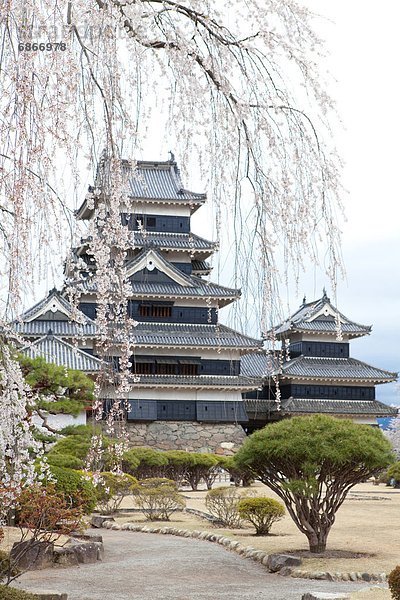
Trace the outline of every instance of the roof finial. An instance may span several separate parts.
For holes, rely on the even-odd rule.
[[[304,295],[302,303],[304,306],[306,303],[306,295]]]
[[[171,151],[169,151],[170,158],[169,159],[170,162],[175,162],[175,156],[173,152]]]
[[[47,337],[53,337],[53,333],[51,328],[49,328],[47,333]]]
[[[325,301],[329,301],[329,298],[328,298],[325,286],[323,288],[323,295],[322,299]]]

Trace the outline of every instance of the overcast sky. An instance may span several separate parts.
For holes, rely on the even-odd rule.
[[[330,55],[328,65],[336,80],[328,91],[336,99],[339,113],[345,128],[335,132],[338,149],[345,162],[344,184],[348,191],[344,199],[347,221],[343,226],[343,251],[348,280],[338,283],[338,309],[350,318],[361,323],[373,325],[372,336],[352,342],[352,356],[391,371],[400,371],[398,340],[400,333],[399,222],[400,213],[399,192],[400,96],[399,73],[400,41],[398,26],[400,19],[400,4],[398,0],[382,0],[378,3],[371,0],[337,0],[330,2],[319,0],[299,0],[323,17],[315,21],[315,30],[324,38]],[[305,294],[308,301],[321,297],[323,287],[328,284],[323,274],[311,267],[301,280],[298,294],[293,291],[290,297],[290,309],[296,310]],[[377,398],[390,404],[400,405],[400,393],[394,384],[378,387]],[[152,137],[144,147],[146,154],[140,158],[154,159],[167,158],[166,153],[154,152],[155,147],[163,148]],[[205,236],[205,231],[194,228],[195,232]],[[203,208],[204,214],[210,209]]]
[[[347,281],[340,283],[338,291],[339,310],[359,322],[373,325],[372,336],[352,342],[352,355],[380,367],[393,371],[400,371],[399,339],[400,333],[400,206],[399,198],[400,82],[399,76],[400,38],[398,34],[400,15],[400,3],[396,0],[383,0],[378,3],[368,0],[324,2],[320,0],[307,0],[307,5],[332,21],[319,24],[318,29],[325,38],[330,55],[330,68],[337,81],[330,91],[338,103],[338,109],[346,129],[337,133],[337,144],[345,162],[344,184],[348,191],[345,204],[348,221],[343,227],[344,237],[343,251],[347,272]],[[378,387],[377,398],[400,406],[400,393],[395,383]],[[307,297],[319,296],[321,277],[317,278],[316,289],[307,289]]]

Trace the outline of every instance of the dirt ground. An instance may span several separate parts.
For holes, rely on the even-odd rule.
[[[304,569],[314,571],[388,573],[400,563],[400,491],[383,485],[375,486],[371,482],[355,486],[337,514],[337,518],[328,538],[327,556],[321,557],[303,558]],[[280,521],[274,524],[270,536],[256,537],[253,533],[254,529],[250,527],[235,530],[216,528],[206,521],[185,513],[178,513],[171,517],[170,525],[182,528],[202,530],[212,530],[234,539],[246,546],[251,546],[269,553],[278,552],[294,552],[308,549],[307,538],[298,531],[288,514]],[[196,492],[184,491],[187,507],[205,511],[205,499],[206,491],[201,490]],[[145,523],[144,517],[139,513],[127,513],[116,519],[120,522],[134,521]],[[265,486],[257,482],[251,489],[254,494],[272,497],[277,497]],[[360,553],[358,558],[336,557],[345,553]],[[126,499],[122,507],[128,509],[133,507],[132,500]],[[343,551],[338,553],[332,552],[333,556],[328,558],[330,551]]]

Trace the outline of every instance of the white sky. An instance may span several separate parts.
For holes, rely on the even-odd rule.
[[[329,67],[337,82],[332,86],[331,95],[336,99],[339,113],[346,129],[337,133],[337,146],[345,162],[344,184],[349,192],[344,202],[348,221],[343,228],[343,251],[348,281],[339,283],[338,294],[339,309],[346,315],[359,322],[373,325],[372,336],[352,342],[353,356],[392,371],[400,371],[399,341],[400,333],[400,204],[399,200],[400,84],[399,66],[400,40],[398,29],[400,18],[400,3],[396,0],[382,0],[378,3],[371,0],[337,0],[330,2],[319,0],[303,0],[305,5],[332,21],[319,21],[315,30],[325,38],[330,55]],[[394,384],[377,387],[377,398],[400,406],[400,391]],[[320,294],[324,279],[316,275],[316,286],[303,287],[309,301]],[[300,303],[293,301],[293,307]]]
[[[400,40],[398,25],[400,21],[400,2],[396,0],[382,0],[378,3],[371,0],[298,0],[324,17],[315,21],[315,29],[326,41],[326,46],[330,55],[327,64],[336,81],[329,91],[336,100],[339,114],[346,128],[335,133],[338,149],[345,162],[344,183],[348,193],[343,200],[348,221],[343,226],[344,241],[343,252],[348,279],[338,284],[338,307],[347,317],[364,324],[373,324],[373,336],[352,342],[352,355],[376,366],[393,371],[400,371],[400,358],[397,348],[400,335],[400,282],[399,253],[400,241],[399,225],[400,217],[399,187],[400,93],[399,72]],[[298,307],[304,294],[308,301],[320,297],[327,281],[321,272],[311,269],[301,280],[298,296],[294,294],[290,299],[292,312]],[[400,404],[400,393],[394,384],[378,387],[377,398],[389,403]],[[165,158],[158,150],[154,156],[155,138],[143,147],[149,150],[142,158],[152,159]],[[205,229],[194,225],[194,231],[207,237]],[[204,213],[209,221],[210,208],[203,208]],[[194,189],[201,192],[197,184]]]

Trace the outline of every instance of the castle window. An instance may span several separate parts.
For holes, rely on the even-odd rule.
[[[180,374],[185,375],[194,376],[198,374],[198,365],[194,364],[181,364],[180,369]]]
[[[146,304],[144,303],[139,305],[139,316],[143,317],[147,317],[170,318],[172,315],[172,307],[169,305],[160,305]]]
[[[177,360],[168,358],[161,358],[156,360],[156,373],[164,375],[175,375],[177,371]]]
[[[135,357],[132,361],[134,365],[132,370],[137,374],[149,375],[154,373],[154,368],[155,360],[147,357]]]

